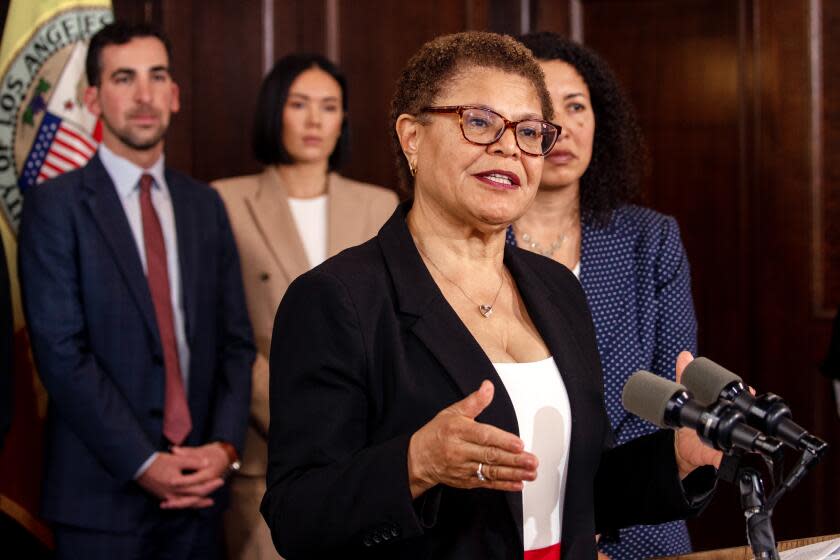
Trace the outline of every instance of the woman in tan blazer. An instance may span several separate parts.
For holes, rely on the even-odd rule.
[[[231,482],[231,504],[225,515],[225,535],[230,560],[278,559],[268,529],[258,511],[265,489],[268,419],[268,360],[275,312],[288,286],[296,277],[346,248],[362,243],[375,235],[394,210],[398,198],[389,190],[344,178],[335,172],[347,150],[347,95],[345,78],[333,64],[319,55],[292,55],[279,59],[262,84],[258,100],[253,138],[255,155],[266,167],[261,174],[221,180],[213,184],[225,202],[239,251],[247,303],[258,351],[254,366],[250,422],[240,470]]]

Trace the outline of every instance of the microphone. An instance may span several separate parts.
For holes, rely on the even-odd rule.
[[[682,375],[682,382],[695,396],[698,403],[707,406],[723,399],[730,402],[745,415],[748,424],[780,440],[791,447],[801,451],[808,450],[818,455],[822,454],[827,447],[826,443],[808,432],[791,419],[791,411],[782,398],[777,395],[770,393],[754,397],[740,377],[725,368],[706,358],[698,357],[687,366]]]
[[[717,449],[727,451],[736,448],[772,456],[780,450],[781,443],[765,436],[756,429],[746,424],[745,416],[730,403],[723,401],[708,409],[695,402],[686,387],[646,371],[636,371],[625,384],[622,395],[622,403],[628,411],[662,428],[672,428],[685,427],[693,429],[704,442]]]

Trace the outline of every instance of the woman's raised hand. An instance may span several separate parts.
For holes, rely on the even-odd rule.
[[[475,418],[490,404],[494,395],[494,385],[486,379],[478,390],[439,412],[434,418],[412,435],[408,450],[408,469],[411,494],[414,499],[438,484],[461,488],[486,488],[507,491],[522,491],[524,481],[536,480],[538,461],[536,456],[524,450],[524,443],[519,437],[494,426],[477,422]]]
[[[711,465],[718,469],[723,456],[722,452],[712,448],[703,443],[695,431],[688,428],[682,428],[677,431],[675,438],[675,450],[680,479],[684,478],[697,467],[705,465]],[[676,379],[678,384],[681,380],[682,374],[685,368],[694,358],[689,352],[683,351],[678,355],[676,363]]]

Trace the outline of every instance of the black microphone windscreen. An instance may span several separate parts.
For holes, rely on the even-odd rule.
[[[696,401],[703,406],[707,406],[717,401],[725,388],[732,383],[742,381],[740,377],[725,368],[706,358],[698,357],[689,363],[682,374],[681,381],[692,393]]]
[[[677,392],[685,390],[683,386],[649,372],[645,371],[638,371],[629,378],[623,389],[622,396],[622,403],[626,410],[662,428],[668,427],[665,421],[665,414],[668,403]]]

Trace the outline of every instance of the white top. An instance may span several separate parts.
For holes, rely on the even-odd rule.
[[[579,281],[580,279],[580,275],[581,265],[580,261],[578,261],[571,271],[577,278]]]
[[[571,432],[571,410],[567,393],[559,371],[552,357],[537,362],[523,363],[493,363],[499,375],[514,407],[519,427],[519,435],[524,442],[526,450],[536,455],[539,460],[537,479],[532,482],[526,482],[523,491],[523,531],[525,551],[539,550],[558,546],[561,538],[564,499]]]
[[[288,198],[289,205],[311,267],[315,267],[325,261],[327,257],[327,194],[311,198]]]

